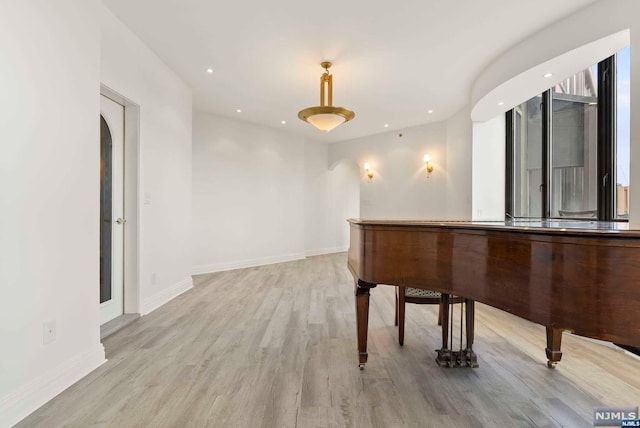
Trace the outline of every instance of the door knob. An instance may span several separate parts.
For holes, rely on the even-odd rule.
[[[116,223],[119,224],[123,224],[127,221],[126,220],[120,217],[118,219],[117,217]]]

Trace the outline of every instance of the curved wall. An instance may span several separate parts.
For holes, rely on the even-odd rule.
[[[503,82],[478,99],[474,105],[471,115],[473,121],[486,121],[535,96],[571,76],[612,55],[629,45],[629,30],[623,30],[593,42],[583,45],[561,55],[536,65]],[[552,73],[551,77],[545,78],[545,73]]]
[[[629,30],[635,24],[640,28],[640,2],[621,0],[616,2],[600,1],[574,14],[547,27],[538,33],[514,46],[493,61],[478,77],[474,83],[471,90],[472,120],[477,121],[486,120],[514,106],[506,103],[499,109],[497,103],[492,103],[493,110],[479,110],[483,105],[482,101],[507,82],[533,71],[527,80],[520,79],[520,88],[514,90],[522,91],[522,98],[515,101],[519,103],[536,94],[527,89],[536,85],[536,81],[543,82],[543,88],[553,85],[554,80],[543,80],[543,74],[549,71],[545,66],[559,64],[567,71],[567,76],[555,72],[554,79],[558,81],[613,53],[629,44]],[[562,61],[566,54],[570,56]]]
[[[631,47],[631,118],[630,183],[630,226],[634,228],[640,227],[640,173],[636,174],[640,169],[640,121],[632,119],[640,114],[640,55],[634,53],[634,46],[640,46],[640,2],[629,0],[606,1],[600,0],[578,12],[549,26],[540,32],[514,46],[492,62],[477,78],[471,90],[471,120],[484,121],[495,117],[538,92],[542,74],[552,71],[545,68],[555,64],[562,65],[564,72],[570,74],[607,56],[629,43]],[[553,79],[545,81],[542,88],[551,86],[555,83]],[[556,73],[553,78],[559,80],[566,76]],[[504,105],[498,106],[497,101],[504,101]],[[478,160],[474,157],[474,167]]]

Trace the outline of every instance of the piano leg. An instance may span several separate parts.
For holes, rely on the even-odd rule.
[[[556,364],[560,361],[562,356],[561,347],[562,334],[563,330],[559,328],[555,328],[547,326],[546,331],[547,342],[546,355],[548,359],[547,364],[549,368],[555,368]]]
[[[441,302],[442,312],[442,323],[441,327],[442,331],[442,346],[443,350],[448,348],[449,319],[450,303],[450,295],[446,294],[442,294]]]
[[[470,299],[465,299],[466,325],[466,348],[463,355],[464,359],[466,365],[470,367],[476,368],[479,366],[477,362],[477,357],[473,350],[474,335],[475,305],[475,301]]]
[[[449,325],[450,299],[450,295],[446,294],[442,294],[441,301],[441,314],[442,322],[441,326],[442,332],[442,348],[436,351],[437,353],[436,361],[439,366],[444,367],[449,367],[453,364],[452,359],[452,353],[448,343]]]
[[[405,319],[405,306],[406,308],[405,299],[405,287],[396,287],[398,291],[397,296],[398,302],[397,307],[398,323],[397,321],[398,329],[398,337],[400,346],[403,346],[404,341]]]
[[[359,366],[361,370],[363,370],[368,357],[367,348],[368,322],[369,311],[370,289],[376,287],[376,285],[359,280],[357,280],[355,284],[355,295],[357,328],[358,340],[359,362]]]
[[[465,299],[466,319],[466,343],[467,349],[471,349],[474,341],[474,329],[475,307],[475,301],[470,299]]]

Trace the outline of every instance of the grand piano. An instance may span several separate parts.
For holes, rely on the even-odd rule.
[[[455,222],[350,219],[350,245],[348,255],[348,266],[355,280],[357,331],[360,369],[367,363],[367,337],[370,290],[380,284],[427,289],[468,299],[467,322],[467,346],[473,343],[473,301],[481,302],[542,325],[546,327],[548,367],[554,367],[562,358],[561,346],[562,332],[566,330],[579,335],[635,347],[640,346],[640,230],[629,230],[627,223],[558,220],[553,221]],[[443,329],[443,349],[446,334]]]

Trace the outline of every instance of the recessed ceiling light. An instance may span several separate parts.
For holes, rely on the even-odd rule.
[[[433,110],[428,110],[428,114],[432,114],[433,112]]]
[[[553,73],[549,73],[551,72],[544,74],[544,77],[547,78],[552,77],[553,75]]]
[[[384,127],[387,128],[389,127],[389,124],[384,124]]]
[[[207,73],[211,74],[215,71],[211,68],[207,68],[206,71]]]
[[[286,124],[286,122],[287,121],[283,120],[282,119],[281,124],[285,125],[283,124]]]
[[[500,106],[504,105],[504,102],[503,101],[499,101],[497,104]]]
[[[237,113],[241,113],[242,112],[241,109],[237,109],[236,111]]]

